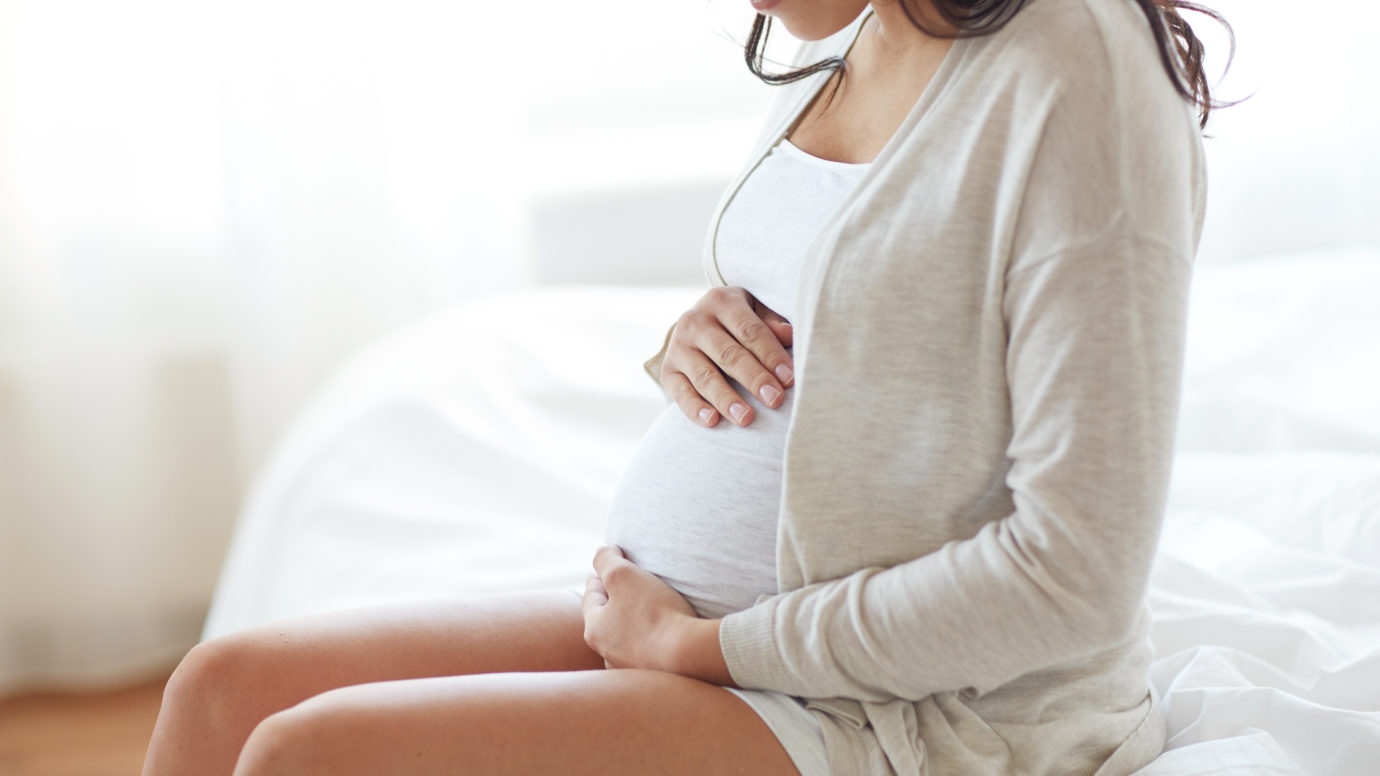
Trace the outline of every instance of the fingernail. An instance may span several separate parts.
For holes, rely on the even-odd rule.
[[[766,403],[770,405],[780,396],[780,391],[770,384],[764,384],[759,390],[759,394]]]
[[[789,366],[781,364],[774,370],[777,377],[784,383],[789,382],[793,374],[793,373]]]
[[[698,416],[702,422],[707,423],[709,422],[711,418],[713,413],[709,408],[703,408],[699,411]]]
[[[747,411],[747,407],[740,403],[735,402],[730,407],[729,411],[731,416],[735,422],[741,422]]]

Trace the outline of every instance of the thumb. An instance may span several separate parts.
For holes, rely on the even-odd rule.
[[[625,555],[617,545],[602,545],[596,551],[593,562],[594,569],[600,580],[605,579],[611,566],[621,561],[625,561]]]

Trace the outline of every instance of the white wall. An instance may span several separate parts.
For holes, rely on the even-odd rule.
[[[1218,0],[1206,3],[1224,14],[1238,33],[1238,54],[1218,92],[1224,99],[1250,98],[1214,115],[1208,128],[1209,188],[1208,217],[1199,254],[1200,261],[1223,261],[1305,249],[1366,245],[1380,248],[1380,87],[1380,49],[1373,44],[1380,25],[1380,6],[1358,0],[1336,3],[1302,5],[1281,0]],[[1219,76],[1228,47],[1216,28],[1197,15],[1187,14],[1209,44],[1210,72]]]

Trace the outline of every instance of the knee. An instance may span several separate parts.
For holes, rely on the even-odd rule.
[[[368,730],[368,719],[345,704],[337,704],[332,700],[348,690],[332,690],[270,715],[256,725],[241,749],[233,776],[309,776],[313,774],[335,774],[347,772],[351,758],[350,745]]]
[[[256,725],[241,749],[232,776],[276,776],[280,774],[296,774],[300,776],[309,772],[302,760],[309,733],[309,724],[306,717],[292,708],[268,716]]]
[[[245,694],[253,692],[254,664],[263,660],[252,641],[232,636],[225,636],[198,644],[189,651],[175,669],[165,686],[162,703],[164,712],[179,716],[195,715],[217,724],[227,724],[244,711]]]

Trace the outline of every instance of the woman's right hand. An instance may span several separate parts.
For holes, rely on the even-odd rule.
[[[741,287],[714,286],[678,319],[672,331],[660,369],[661,386],[689,418],[712,428],[723,414],[742,427],[753,421],[753,408],[728,383],[725,374],[749,389],[767,407],[776,408],[783,402],[784,390],[793,384],[793,360],[786,350],[793,342],[791,325],[782,316],[766,307]]]

